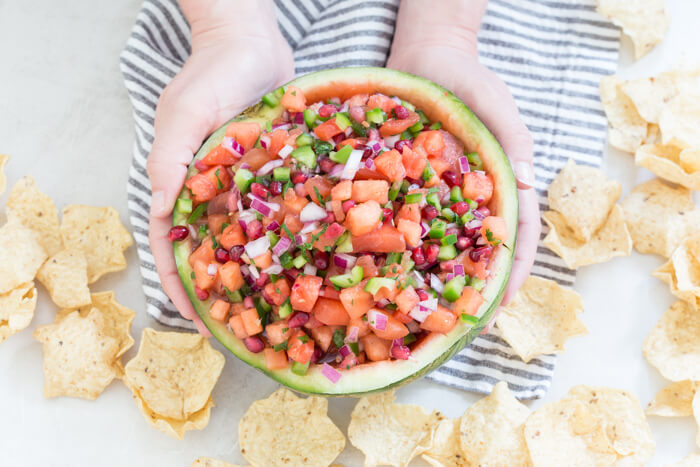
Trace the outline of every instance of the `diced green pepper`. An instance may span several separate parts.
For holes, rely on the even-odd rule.
[[[387,265],[400,263],[402,258],[402,253],[395,252],[391,252],[387,254],[385,265],[386,264]]]
[[[422,110],[418,110],[415,112],[419,115],[420,121],[423,125],[429,124],[431,122]]]
[[[293,259],[292,255],[288,252],[284,252],[279,258],[280,258],[280,263],[284,269],[291,269],[293,266]]]
[[[308,371],[310,364],[310,359],[309,361],[303,364],[295,361],[292,362],[291,371],[295,374],[301,376],[305,376]]]
[[[287,298],[283,304],[279,306],[278,313],[281,318],[284,318],[292,314],[293,312],[292,306],[291,306],[289,298]]]
[[[232,292],[225,288],[225,292],[228,298],[231,303],[239,303],[243,301],[243,298],[239,290],[234,291]]]
[[[410,186],[410,182],[406,181],[408,180],[403,180],[401,184],[401,188],[400,189],[401,193],[405,194],[407,193]]]
[[[419,121],[413,125],[408,129],[414,136],[418,134],[424,128],[424,124],[423,123]]]
[[[400,135],[400,140],[409,140],[413,138],[413,134],[408,130],[404,130]]]
[[[346,113],[340,113],[340,112],[335,114],[335,124],[340,130],[344,131],[347,127],[351,126],[351,121],[349,115]]]
[[[413,334],[409,334],[403,337],[403,345],[408,345],[416,341],[417,339],[415,335]]]
[[[455,234],[451,234],[446,236],[441,239],[441,243],[443,246],[456,244],[457,240],[457,235]]]
[[[313,149],[316,154],[320,156],[328,154],[332,150],[334,146],[330,143],[322,140],[315,140],[313,144]]]
[[[288,167],[278,167],[273,170],[273,178],[275,181],[286,182],[290,180],[291,169]]]
[[[441,246],[438,255],[438,260],[443,261],[454,259],[458,254],[457,250],[454,245],[444,245],[446,246]]]
[[[241,193],[246,193],[253,182],[255,177],[251,171],[243,168],[238,168],[234,177],[234,181],[236,185],[239,189]]]
[[[335,152],[331,152],[329,157],[333,161],[338,163],[345,164],[347,161],[353,149],[351,145],[344,145],[339,151]]]
[[[191,213],[187,220],[188,224],[193,224],[206,212],[208,204],[209,203],[205,202],[196,207]]]
[[[428,181],[430,181],[435,174],[435,173],[430,164],[428,163],[427,163],[422,175],[422,179],[427,182]]]
[[[366,137],[367,135],[367,130],[364,126],[359,123],[358,123],[353,119],[351,119],[351,125],[353,130],[356,135],[362,137]]]
[[[471,209],[462,215],[460,219],[463,224],[467,224],[470,221],[474,219],[474,215],[472,210]]]
[[[429,193],[426,197],[426,203],[438,209],[441,209],[441,205],[439,197],[440,196],[436,193]]]
[[[401,185],[401,181],[395,181],[392,185],[389,191],[388,196],[389,200],[394,201],[397,197],[400,190]]]
[[[275,233],[271,231],[267,231],[266,234],[270,241],[270,246],[273,247],[277,244],[279,240],[279,236],[275,234]]]
[[[478,203],[475,201],[469,198],[465,198],[465,201],[469,206],[471,210],[476,210],[478,207]]]
[[[456,276],[446,283],[442,294],[445,299],[451,302],[454,302],[460,297],[465,286],[465,280],[464,276]]]
[[[441,210],[441,215],[450,222],[454,221],[456,216],[454,212],[449,208],[446,207]]]
[[[312,144],[314,140],[312,136],[310,134],[306,133],[302,133],[295,140],[298,147],[303,146],[307,146]]]
[[[279,105],[280,101],[275,95],[274,91],[264,95],[262,98],[262,102],[266,105],[270,107],[275,107]]]
[[[414,193],[408,194],[405,197],[405,203],[408,204],[412,204],[422,202],[423,194],[419,192],[418,193]]]
[[[460,317],[461,321],[472,325],[476,325],[479,321],[479,318],[475,316],[467,314],[468,313],[462,313]]]
[[[262,297],[257,297],[254,301],[254,305],[257,311],[258,317],[260,318],[263,329],[267,325],[269,312],[273,309]]]
[[[429,236],[431,238],[441,238],[445,236],[446,228],[446,223],[442,220],[437,218],[432,221],[430,225]]]
[[[367,111],[365,118],[367,122],[376,124],[378,125],[384,123],[386,120],[386,113],[380,108],[378,107]]]
[[[300,255],[293,259],[293,264],[295,268],[301,268],[306,262],[306,260],[303,255]]]
[[[464,200],[461,189],[459,186],[453,186],[450,192],[450,200],[454,203],[464,201]]]
[[[175,210],[182,213],[190,213],[192,212],[193,204],[192,199],[186,198],[178,198],[175,205]]]
[[[415,111],[415,107],[412,103],[402,100],[401,101],[401,105],[411,111]]]
[[[483,161],[480,156],[477,152],[473,152],[466,154],[470,167],[473,170],[482,170],[484,169],[483,165]]]
[[[346,288],[354,286],[358,284],[363,278],[363,268],[360,266],[354,266],[349,273],[338,275],[333,276],[329,277],[330,282],[334,285],[341,288]]]
[[[442,128],[442,126],[440,122],[436,122],[431,125],[430,125],[429,129],[432,130],[438,130]]]
[[[392,290],[395,285],[395,278],[377,277],[373,277],[368,280],[364,290],[374,295],[383,287],[385,287]]]
[[[315,123],[317,118],[317,113],[312,110],[307,108],[303,111],[303,115],[304,121],[307,126],[309,129],[313,129],[316,125]]]
[[[478,277],[472,277],[470,280],[470,287],[471,287],[478,292],[479,292],[485,287],[486,283],[486,281]]]
[[[336,242],[336,253],[351,253],[353,250],[352,240],[352,236],[348,230],[340,236]]]
[[[295,149],[291,152],[290,156],[296,160],[301,164],[311,169],[315,168],[317,163],[316,156],[311,146],[303,146]]]

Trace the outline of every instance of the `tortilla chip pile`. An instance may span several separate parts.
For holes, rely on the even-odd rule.
[[[604,262],[618,256],[627,256],[631,253],[632,242],[619,206],[615,204],[620,196],[622,187],[619,182],[610,180],[600,169],[575,164],[571,159],[549,186],[548,199],[551,210],[544,213],[543,218],[550,230],[542,243],[563,259],[567,267],[574,269],[586,265]]]
[[[627,392],[615,389],[580,386],[573,387],[565,398],[545,405],[533,412],[513,396],[505,382],[499,382],[490,394],[469,407],[459,419],[450,419],[435,411],[430,412],[419,406],[394,403],[394,391],[365,397],[359,400],[352,413],[348,431],[349,441],[365,455],[364,467],[371,467],[383,465],[403,467],[419,456],[434,467],[508,466],[619,465],[642,465],[653,455],[655,447],[644,413],[637,399]],[[326,399],[316,397],[298,398],[286,389],[280,389],[267,398],[253,403],[239,423],[239,442],[243,456],[254,466],[327,466],[340,454],[345,444],[345,437],[328,417]],[[199,458],[191,466],[227,467],[231,464],[208,458]]]
[[[611,145],[621,150],[635,154],[635,161],[638,166],[646,168],[661,178],[694,190],[700,189],[700,98],[700,87],[698,83],[700,68],[669,71],[650,78],[641,78],[625,81],[616,76],[604,77],[600,85],[601,98],[610,126],[608,139]]]
[[[650,51],[653,47],[662,41],[669,27],[670,17],[666,8],[666,0],[598,0],[597,11],[615,24],[622,28],[623,32],[631,39],[634,45],[636,59],[640,58]]]

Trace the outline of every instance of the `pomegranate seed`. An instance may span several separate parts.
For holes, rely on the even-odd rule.
[[[460,236],[457,241],[455,245],[457,249],[462,250],[466,249],[469,246],[471,246],[471,239],[465,236]]]
[[[306,174],[302,172],[296,172],[292,174],[291,179],[291,180],[293,184],[304,183],[308,178]]]
[[[459,233],[459,229],[455,227],[451,227],[447,229],[445,233],[445,236],[454,235],[452,234],[456,235]]]
[[[490,216],[491,213],[490,212],[489,208],[485,206],[481,206],[476,210],[482,214],[484,218]]]
[[[220,247],[215,250],[215,255],[214,255],[217,262],[223,264],[229,261],[230,259],[230,252],[225,249]]]
[[[255,283],[258,287],[262,287],[261,288],[265,286],[269,280],[269,276],[267,273],[261,272],[260,273],[259,277],[256,281]]]
[[[391,347],[390,353],[393,358],[398,359],[407,360],[410,356],[410,350],[408,346],[402,345],[395,345]]]
[[[344,133],[341,133],[331,138],[336,146],[341,142],[346,139],[346,137]]]
[[[468,228],[465,225],[464,232],[465,236],[470,237],[468,238],[473,238],[479,235],[480,229],[480,227],[476,227]]]
[[[412,144],[411,140],[400,140],[395,143],[394,148],[400,152],[403,152],[404,147],[407,147],[412,150]]]
[[[436,244],[428,244],[425,248],[425,258],[428,263],[432,263],[436,261],[439,253],[440,247]]]
[[[431,221],[438,216],[438,211],[434,206],[430,205],[426,205],[422,210],[422,215],[427,221]]]
[[[318,250],[314,255],[314,265],[320,270],[324,270],[328,268],[329,262],[329,256],[326,252]]]
[[[263,224],[256,219],[248,223],[246,229],[246,235],[250,240],[254,240],[261,237],[263,234]]]
[[[322,171],[326,173],[330,173],[336,164],[331,160],[328,158],[323,158],[319,160],[319,166],[321,170]]]
[[[295,280],[300,273],[300,269],[293,268],[291,269],[285,270],[285,274],[290,280],[295,281]]]
[[[331,104],[325,104],[320,107],[318,111],[319,116],[323,118],[328,118],[334,114],[337,113],[338,110],[336,106]]]
[[[291,315],[287,324],[289,328],[300,328],[308,322],[310,317],[308,313],[297,311]]]
[[[328,212],[328,213],[326,217],[323,221],[324,222],[330,224],[334,223],[336,219],[335,218],[335,214],[334,216],[333,212]],[[327,235],[327,230],[326,233]]]
[[[458,215],[460,216],[464,214],[469,211],[469,204],[463,201],[462,201],[454,203],[451,207],[452,211],[453,211]]]
[[[371,148],[367,147],[363,150],[362,160],[363,159],[367,159],[374,155],[374,151]]]
[[[240,245],[236,245],[231,248],[229,252],[229,256],[230,260],[236,262],[240,262],[241,255],[243,254],[244,250],[244,246]]]
[[[265,347],[265,345],[261,338],[257,336],[252,336],[244,338],[244,343],[246,347],[250,352],[255,353],[259,353],[263,351]]]
[[[268,196],[270,192],[266,187],[259,183],[255,182],[251,184],[251,192],[255,195],[263,199],[267,199]]]
[[[249,309],[254,308],[254,302],[252,297],[250,296],[246,296],[244,299],[243,303],[246,309]]]
[[[199,287],[195,285],[195,292],[198,299],[204,301],[202,300],[207,300],[209,297],[209,292],[205,290],[200,289]]]
[[[384,219],[385,222],[392,219],[393,217],[394,212],[392,209],[388,208],[383,208],[382,211]]]
[[[450,187],[458,186],[459,184],[459,180],[458,176],[455,172],[451,171],[446,171],[442,173],[441,177],[447,184]]]
[[[406,177],[406,179],[410,184],[414,184],[419,186],[420,187],[424,187],[422,186],[426,183],[425,182],[422,178],[415,179],[410,177]]]
[[[413,261],[414,261],[416,265],[420,265],[424,263],[425,263],[425,255],[422,248],[421,247],[417,247],[413,249],[412,254]]]
[[[423,301],[428,299],[429,298],[428,294],[425,290],[421,289],[417,289],[416,292],[419,297],[420,301]]]
[[[272,195],[275,196],[281,195],[283,186],[281,182],[279,181],[275,181],[270,184],[269,189]]]
[[[351,200],[347,200],[342,203],[342,208],[345,213],[347,213],[351,208],[355,206],[356,203],[355,202]]]
[[[401,119],[401,120],[409,118],[410,114],[408,110],[409,109],[407,109],[401,105],[397,105],[393,110],[395,115],[397,119]]]
[[[487,257],[491,254],[493,248],[489,246],[482,246],[484,247],[477,248],[469,252],[470,259],[474,262],[479,262],[482,258]]]
[[[169,232],[168,237],[171,242],[179,241],[183,240],[187,238],[189,234],[189,229],[184,226],[173,226]]]

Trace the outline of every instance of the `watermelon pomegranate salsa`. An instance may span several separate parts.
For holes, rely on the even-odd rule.
[[[514,181],[507,160],[491,135],[455,97],[428,81],[389,69],[355,68],[309,74],[263,97],[262,102],[212,135],[193,161],[174,213],[174,225],[170,232],[180,275],[197,311],[214,335],[239,357],[292,388],[308,393],[357,395],[385,389],[418,377],[447,359],[484,327],[501,295],[510,271],[517,223],[517,201]]]

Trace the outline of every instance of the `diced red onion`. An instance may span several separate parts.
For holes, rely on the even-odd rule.
[[[464,266],[461,264],[455,264],[453,267],[453,272],[454,276],[464,276],[465,274],[464,270]]]
[[[381,299],[377,302],[377,306],[383,309],[384,308],[388,305],[390,304],[390,300],[388,298],[385,298]]]
[[[437,292],[441,294],[442,293],[444,289],[444,285],[440,280],[437,275],[431,273],[430,278],[430,286]]]
[[[374,309],[370,309],[367,314],[370,326],[380,331],[386,330],[387,322],[388,321],[386,315]]]
[[[465,226],[466,229],[477,229],[481,228],[482,224],[482,220],[480,219],[475,219],[477,218],[470,220]]]
[[[335,164],[331,170],[328,174],[329,178],[340,178],[345,166],[344,164]]]
[[[420,186],[416,184],[410,184],[408,188],[408,192],[410,192],[414,190],[419,190],[420,188]]]
[[[340,107],[338,110],[338,112],[347,112],[349,108],[347,103],[345,101]]]
[[[241,163],[240,168],[249,170],[253,168],[247,163]]]
[[[276,203],[270,203],[264,200],[258,196],[252,193],[248,193],[247,197],[253,201],[257,201],[268,206],[269,209],[276,212],[280,210],[280,205]]]
[[[240,267],[241,272],[244,277],[250,276],[250,270],[248,265],[246,264],[242,264]]]
[[[277,221],[273,221],[267,226],[266,230],[269,231],[273,231],[273,232],[280,228],[280,226],[278,222]]]
[[[403,105],[401,100],[400,98],[396,96],[392,96],[391,99],[392,100],[398,105]]]
[[[292,114],[292,116],[291,121],[296,124],[303,124],[304,122],[303,113],[301,112],[296,112]]]
[[[424,310],[421,306],[416,305],[408,314],[413,319],[420,323],[424,322],[431,313],[431,311],[426,309]]]
[[[280,158],[284,159],[294,150],[293,146],[286,144],[279,150],[278,155]]]
[[[438,299],[434,297],[430,296],[429,298],[425,300],[418,303],[418,306],[422,307],[420,309],[434,311],[437,309],[438,302]]]
[[[342,378],[342,374],[327,363],[324,363],[321,369],[321,373],[332,383],[335,384]]]
[[[267,149],[271,143],[271,140],[269,136],[265,135],[265,136],[260,137],[260,143],[263,149]]]
[[[290,247],[292,242],[291,241],[288,237],[281,237],[275,246],[273,247],[273,251],[274,255],[280,256],[286,252]]]
[[[257,172],[257,176],[262,176],[266,175],[272,172],[276,168],[283,166],[284,161],[280,159],[275,159],[264,164]]]
[[[202,161],[201,159],[197,159],[194,163],[195,168],[200,172],[209,169],[209,166]]]
[[[321,220],[327,217],[327,211],[315,203],[311,202],[306,204],[300,213],[299,218],[302,223],[317,221]]]
[[[410,332],[414,334],[421,332],[420,324],[414,320],[415,321],[411,321],[408,323],[406,325]]]
[[[487,243],[486,239],[482,237],[478,237],[476,241],[476,246],[483,246],[487,245]]]
[[[422,221],[421,224],[421,238],[424,238],[429,232],[429,228],[428,224],[424,221]]]
[[[403,344],[403,339],[398,339],[393,342],[390,352],[391,357],[396,358],[394,359],[408,360],[411,354],[409,347]],[[397,341],[402,342],[399,344],[397,344]]]
[[[375,155],[381,150],[383,146],[381,142],[379,141],[368,141],[367,147],[369,147]]]
[[[304,266],[303,272],[307,275],[315,276],[317,272],[317,267],[309,263],[308,263]]]
[[[394,135],[385,137],[384,139],[384,143],[387,148],[394,148],[396,143],[400,140],[400,134],[396,135]]]
[[[301,234],[309,233],[318,228],[318,224],[319,225],[317,221],[313,221],[305,224],[304,226],[300,231]]]
[[[350,328],[345,338],[345,342],[348,343],[353,343],[358,341],[359,333],[359,328],[358,326],[354,326]]]
[[[414,270],[413,272],[413,276],[416,281],[416,283],[419,288],[423,288],[425,286],[425,282],[423,277],[419,272]]]
[[[255,210],[261,214],[266,217],[269,217],[271,212],[270,208],[264,203],[257,200],[258,199],[253,199],[251,203],[251,208]]]
[[[445,282],[448,282],[456,276],[452,273],[448,273],[445,278]]]
[[[355,265],[357,258],[351,255],[343,253],[338,253],[334,255],[333,261],[335,265],[341,268],[347,269],[351,268]]]
[[[353,128],[350,126],[349,126],[344,130],[344,134],[347,138],[348,137],[352,134]]]
[[[249,266],[250,275],[257,280],[260,276],[259,272],[256,266],[252,265]]]
[[[351,117],[352,118],[358,123],[362,123],[365,119],[365,112],[362,106],[353,106],[349,108],[349,113]]]
[[[470,172],[470,168],[468,160],[466,156],[462,156],[457,160],[459,161],[460,171],[462,174]]]
[[[473,212],[474,218],[470,223],[476,220],[477,220],[480,222],[486,217],[483,212],[484,211],[479,211],[479,209],[471,211]]]
[[[369,158],[365,160],[365,167],[370,170],[374,170],[376,169],[376,165],[373,159]]]
[[[359,169],[362,157],[364,150],[352,150],[340,176],[341,179],[350,180],[354,179],[356,174]]]
[[[376,141],[380,140],[381,136],[379,132],[376,128],[370,128],[368,132],[368,141]]]
[[[349,346],[347,345],[343,345],[339,350],[339,354],[344,358],[353,353]]]
[[[224,137],[220,145],[227,150],[236,157],[240,158],[245,152],[244,148],[232,137],[224,136]]]
[[[287,123],[280,123],[276,124],[273,124],[272,127],[273,130],[280,129],[284,130],[288,130],[291,128],[291,124]]]
[[[216,275],[218,270],[215,264],[211,263],[213,264],[209,264],[207,268],[207,274],[210,276],[214,276]]]
[[[305,243],[304,238],[303,236],[298,234],[299,235],[295,235],[294,239],[296,244],[299,245],[301,245]]]
[[[284,269],[283,268],[280,264],[273,264],[267,268],[263,270],[263,273],[270,274],[274,274],[278,275],[282,273]]]
[[[270,241],[268,236],[265,235],[261,237],[246,244],[245,247],[246,254],[252,259],[253,259],[265,253],[270,247]]]
[[[199,234],[197,229],[192,225],[191,224],[187,224],[187,225],[189,232],[191,238],[197,239]]]

